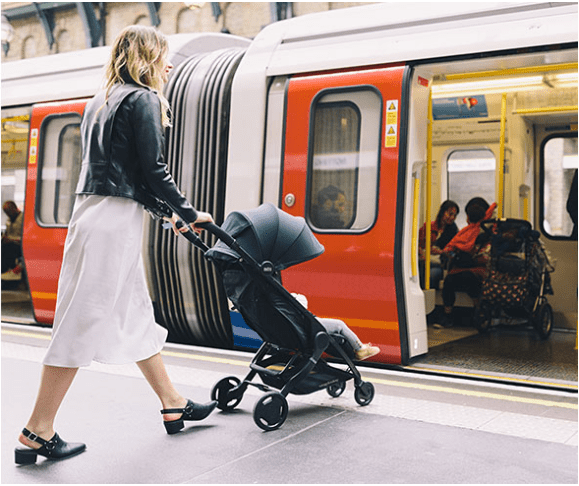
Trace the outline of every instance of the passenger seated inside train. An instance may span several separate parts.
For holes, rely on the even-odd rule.
[[[457,233],[453,239],[448,243],[442,252],[443,257],[449,260],[448,273],[444,280],[442,295],[444,310],[434,328],[448,328],[453,326],[453,309],[457,291],[466,292],[473,300],[476,306],[482,290],[482,282],[488,275],[488,264],[490,257],[490,238],[481,227],[480,222],[491,218],[496,207],[496,203],[489,205],[483,198],[475,197],[468,202],[465,208],[468,225]]]
[[[22,256],[22,250],[21,245],[22,241],[23,219],[23,212],[19,209],[14,201],[6,201],[3,206],[3,210],[9,219],[6,222],[6,231],[2,234],[1,253],[1,274],[2,281],[13,281],[21,279],[22,267],[20,260]]]
[[[344,191],[333,185],[328,185],[317,193],[317,204],[312,209],[312,221],[316,227],[323,229],[341,229],[345,227],[344,214],[347,201]]]
[[[349,345],[351,346],[357,360],[365,360],[379,353],[380,352],[380,348],[369,343],[367,344],[363,344],[355,333],[341,320],[328,318],[317,318],[317,319],[329,334],[336,334],[344,338]],[[306,297],[302,294],[292,293],[292,296],[307,309],[308,307],[308,302]]]
[[[435,220],[431,222],[431,240],[430,263],[430,289],[439,289],[439,284],[443,277],[443,270],[440,258],[442,251],[446,246],[458,232],[458,228],[455,222],[455,220],[460,211],[458,204],[451,200],[446,200],[441,205]],[[426,244],[426,221],[419,231],[419,271],[421,288],[425,288],[424,278],[425,274]]]

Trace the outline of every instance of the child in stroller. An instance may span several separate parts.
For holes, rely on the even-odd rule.
[[[329,333],[338,337],[345,339],[348,344],[352,349],[356,359],[360,361],[365,360],[379,353],[380,349],[370,343],[363,344],[355,333],[341,320],[329,318],[318,318],[318,320],[326,330]],[[306,297],[302,294],[292,293],[291,295],[307,309],[308,307],[308,302]]]
[[[234,212],[228,216],[221,228],[212,224],[202,225],[208,232],[218,237],[219,241],[210,249],[191,232],[182,234],[203,251],[206,258],[214,263],[222,278],[225,291],[235,310],[240,312],[245,321],[262,338],[263,343],[250,364],[250,371],[242,381],[234,376],[223,378],[212,389],[212,399],[218,402],[218,408],[224,411],[232,410],[239,404],[248,386],[253,386],[267,393],[255,404],[253,417],[256,424],[265,431],[277,429],[285,422],[288,412],[287,394],[307,394],[324,389],[333,397],[341,396],[348,380],[353,379],[355,386],[354,398],[359,405],[367,405],[373,400],[374,390],[372,383],[363,381],[353,361],[379,352],[379,348],[360,345],[359,340],[348,337],[347,326],[339,325],[341,333],[333,333],[331,327],[337,323],[328,321],[326,327],[281,285],[280,270],[310,260],[322,254],[324,250],[302,218],[292,216],[269,204],[264,204],[256,209]],[[326,355],[340,358],[345,366],[330,364]],[[263,383],[252,381],[257,374]],[[354,340],[354,349],[347,343]]]
[[[489,235],[491,243],[491,254],[488,277],[483,284],[481,302],[475,313],[475,324],[480,332],[486,332],[494,321],[500,321],[506,319],[513,321],[520,319],[531,323],[542,339],[547,339],[552,329],[553,315],[551,306],[547,301],[546,294],[554,294],[550,282],[550,273],[554,270],[539,239],[539,233],[533,229],[530,223],[524,220],[512,219],[495,219],[486,221],[481,224],[482,229]]]

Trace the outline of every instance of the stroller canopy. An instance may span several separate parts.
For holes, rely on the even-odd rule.
[[[268,203],[251,210],[233,212],[229,214],[221,228],[236,240],[241,247],[259,263],[269,261],[273,264],[275,272],[289,267],[312,259],[324,253],[324,248],[317,240],[303,218],[293,216]],[[230,263],[239,259],[240,255],[220,240],[215,246],[205,253],[208,259]]]

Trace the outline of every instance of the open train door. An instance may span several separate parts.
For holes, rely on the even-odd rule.
[[[378,345],[382,351],[375,360],[387,363],[401,363],[407,360],[406,310],[401,255],[406,176],[405,138],[399,131],[404,128],[405,104],[405,84],[409,69],[401,64],[325,74],[301,75],[290,78],[287,89],[285,143],[281,208],[291,214],[304,217],[326,250],[318,259],[283,271],[284,285],[291,291],[307,295],[311,312],[321,317],[338,317],[344,320],[363,341]]]
[[[534,126],[536,159],[539,166],[535,182],[536,194],[535,228],[541,232],[541,239],[556,269],[550,276],[554,295],[548,295],[548,300],[553,309],[553,327],[576,330],[577,322],[577,289],[578,283],[577,226],[573,224],[572,208],[574,208],[574,217],[577,218],[577,185],[574,186],[574,200],[569,196],[573,188],[573,180],[577,175],[577,113],[570,116],[556,118],[547,125],[540,121]]]
[[[68,225],[72,212],[81,163],[80,132],[80,120],[86,101],[76,102],[48,103],[34,106],[30,122],[30,129],[25,214],[24,221],[23,252],[35,317],[39,323],[52,323],[56,304],[57,288]]]

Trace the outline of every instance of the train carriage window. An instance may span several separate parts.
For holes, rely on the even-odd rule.
[[[314,100],[310,136],[309,185],[306,215],[309,223],[315,230],[335,232],[340,230],[359,231],[368,229],[374,222],[376,215],[379,152],[380,148],[380,126],[382,103],[379,93],[369,88],[326,93]]]
[[[577,238],[572,219],[567,209],[567,204],[573,180],[576,174],[578,166],[578,156],[577,139],[576,135],[572,137],[555,136],[550,138],[543,144],[541,156],[543,181],[542,188],[542,205],[541,210],[542,218],[542,229],[545,235],[556,239]],[[575,204],[575,218],[577,209]]]
[[[491,204],[495,199],[495,180],[496,158],[492,151],[488,149],[479,149],[477,150],[456,150],[451,152],[447,159],[448,187],[448,198],[456,202],[462,210],[456,220],[457,227],[461,228],[467,226],[466,215],[464,209],[469,200],[474,197],[482,197]]]
[[[75,195],[75,191],[80,171],[81,161],[80,130],[80,114],[68,114],[55,116],[45,119],[42,129],[39,171],[39,206],[37,210],[40,223],[47,226],[64,225],[68,224],[72,213]]]

